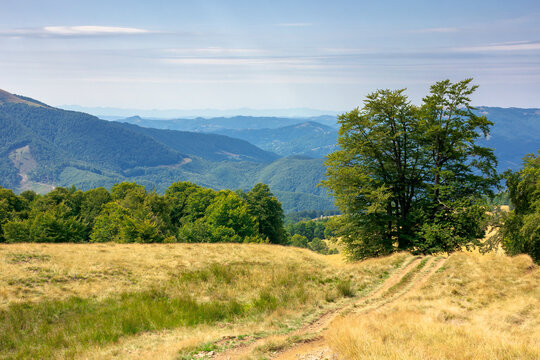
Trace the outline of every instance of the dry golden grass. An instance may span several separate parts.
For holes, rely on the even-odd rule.
[[[482,255],[473,253],[458,253],[451,256],[440,270],[423,286],[397,301],[374,311],[341,319],[333,324],[327,335],[327,340],[334,350],[347,359],[540,359],[540,268],[534,265],[528,256],[508,257],[495,254]]]
[[[331,309],[341,308],[362,296],[367,296],[392,273],[412,260],[411,256],[404,253],[357,263],[345,263],[340,255],[323,256],[304,249],[268,245],[230,244],[1,244],[0,249],[0,309],[8,311],[10,304],[68,299],[74,296],[85,298],[106,299],[121,293],[134,293],[160,288],[173,298],[185,293],[202,302],[237,300],[244,303],[250,302],[271,286],[274,296],[291,296],[292,306],[279,306],[274,310],[229,321],[145,332],[121,337],[113,343],[61,349],[54,356],[60,358],[73,354],[84,359],[176,359],[183,353],[204,343],[222,344],[225,339],[231,338],[232,343],[244,337],[265,336],[253,355],[260,357],[296,342],[293,332]],[[419,274],[403,295],[388,303],[384,302],[357,315],[351,313],[333,322],[326,336],[327,343],[345,359],[540,359],[540,270],[527,256],[509,257],[501,254],[457,253],[448,258],[441,269],[429,277]],[[346,298],[339,292],[341,280],[350,281],[356,299]],[[435,268],[428,265],[422,271],[426,273]]]
[[[282,346],[291,345],[291,336],[288,332],[318,318],[321,314],[334,308],[340,308],[353,299],[339,299],[338,294],[332,294],[336,298],[329,303],[323,285],[310,291],[311,308],[279,309],[268,316],[254,321],[244,321],[213,326],[202,325],[195,328],[182,328],[156,333],[145,333],[134,337],[124,338],[118,343],[105,347],[97,347],[83,354],[82,359],[146,359],[150,358],[169,359],[177,358],[178,354],[204,343],[221,343],[223,338],[237,338],[246,335],[250,338],[255,334],[262,336],[263,347]],[[384,280],[389,274],[397,269],[410,255],[402,253],[376,259],[372,259],[359,263],[346,263],[340,255],[324,256],[304,249],[263,246],[275,257],[271,261],[280,266],[293,262],[298,262],[309,271],[316,272],[322,270],[332,277],[353,279],[354,283],[360,285],[355,288],[359,293],[367,293]],[[252,359],[266,358],[267,349],[256,348],[253,354],[249,356],[233,354],[231,358]],[[246,288],[259,289],[262,284],[244,278],[248,282]],[[250,290],[237,288],[232,290],[241,296],[245,296],[245,292]],[[230,245],[223,245],[228,249],[246,245]],[[251,251],[257,251],[260,245],[254,245]],[[291,252],[283,258],[283,250]],[[252,279],[258,278],[254,273]]]
[[[301,250],[285,247],[258,245],[198,244],[35,244],[0,244],[0,308],[14,302],[39,301],[46,299],[58,299],[72,296],[89,297],[93,296],[104,297],[114,293],[129,291],[138,291],[162,285],[183,271],[192,271],[203,268],[213,263],[226,264],[271,264],[277,268],[286,265],[312,264],[316,266],[327,266],[324,257],[305,250]]]
[[[279,301],[274,310],[265,310],[257,314],[217,323],[178,327],[120,337],[117,341],[96,345],[70,345],[56,351],[52,348],[46,350],[49,357],[61,358],[76,355],[86,359],[119,358],[176,358],[182,349],[189,349],[206,342],[215,342],[228,336],[283,334],[293,330],[327,310],[338,307],[351,300],[340,293],[339,283],[349,280],[356,295],[368,292],[381,282],[411,255],[398,254],[357,264],[346,264],[339,255],[325,256],[304,249],[267,245],[241,244],[111,244],[0,244],[0,310],[9,312],[13,304],[31,302],[37,304],[49,301],[66,301],[74,296],[106,301],[119,294],[136,293],[158,289],[171,298],[191,297],[201,303],[237,301],[249,305],[268,292],[268,301]]]

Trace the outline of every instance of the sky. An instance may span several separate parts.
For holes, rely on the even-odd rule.
[[[339,1],[289,1],[135,0],[57,0],[0,0],[0,89],[34,98],[54,106],[69,104],[91,107],[109,107],[143,109],[233,109],[242,108],[265,109],[309,108],[333,111],[346,111],[361,105],[367,94],[382,88],[397,89],[406,88],[411,101],[418,104],[434,82],[445,79],[456,81],[471,77],[479,87],[472,99],[475,105],[540,108],[540,1],[457,0],[453,1]]]

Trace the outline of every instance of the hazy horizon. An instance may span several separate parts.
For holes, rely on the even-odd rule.
[[[41,1],[34,0],[22,1],[5,0],[0,15],[0,67],[1,89],[31,97],[55,106],[74,104],[85,107],[108,107],[134,109],[276,109],[303,108],[342,112],[360,105],[367,94],[379,88],[405,88],[412,101],[418,104],[434,82],[448,78],[455,82],[471,76],[480,87],[473,97],[473,103],[484,106],[540,108],[540,2],[520,0],[514,2],[472,1],[437,2],[415,1],[360,2],[356,1],[277,1],[266,3],[242,1],[148,1],[135,0],[76,2],[65,0]]]

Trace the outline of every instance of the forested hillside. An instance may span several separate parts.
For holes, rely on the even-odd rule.
[[[267,129],[275,129],[307,122],[315,122],[332,127],[336,127],[336,116],[324,115],[323,116],[307,117],[279,117],[245,116],[219,117],[206,118],[200,117],[192,119],[163,119],[143,118],[139,116],[135,116],[114,120],[120,122],[124,122],[146,127],[162,129],[204,132],[217,132],[222,130]]]
[[[262,150],[243,140],[221,135],[189,132],[172,130],[164,130],[140,127],[135,125],[130,125],[126,124],[126,127],[137,133],[149,136],[159,142],[179,152],[197,156],[212,161],[235,160],[240,160],[258,162],[269,162],[280,158],[276,154]]]
[[[317,158],[321,158],[334,151],[337,140],[337,129],[332,127],[311,121],[274,129],[227,129],[215,131],[216,133],[245,140],[265,150],[270,151],[282,156],[297,155],[304,155]]]
[[[113,184],[124,181],[134,181],[162,193],[174,181],[189,181],[215,189],[249,189],[260,181],[271,183],[271,188],[283,202],[285,211],[294,211],[310,209],[332,209],[333,205],[329,197],[316,187],[324,173],[322,162],[308,159],[298,159],[273,163],[279,156],[261,149],[241,139],[235,139],[222,135],[144,128],[133,125],[101,120],[88,114],[52,108],[37,101],[3,92],[0,107],[0,125],[3,131],[0,137],[0,185],[20,191],[27,190],[46,191],[56,186],[74,186],[86,190],[102,186],[110,188]]]

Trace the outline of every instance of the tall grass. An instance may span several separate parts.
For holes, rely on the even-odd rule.
[[[167,345],[168,354],[177,353],[182,347],[211,341],[230,333],[231,328],[242,328],[242,334],[289,331],[326,306],[336,306],[348,293],[339,290],[340,284],[346,282],[349,290],[373,288],[410,256],[402,254],[357,264],[345,264],[335,256],[326,257],[306,250],[264,245],[200,244],[121,245],[117,244],[14,244],[0,246],[0,359],[95,358],[116,357],[124,351],[123,344],[137,342],[143,337],[163,338],[163,331],[185,334],[181,344]],[[152,354],[143,358],[162,356],[162,349],[152,346]],[[126,357],[132,357],[132,348],[125,351]]]
[[[491,254],[483,256],[469,253],[456,253],[451,256],[444,265],[423,287],[378,310],[342,319],[332,325],[327,335],[329,345],[345,359],[453,359],[500,359],[540,359],[540,268],[534,265],[528,256],[509,257]]]
[[[222,264],[214,263],[204,268],[191,271],[182,271],[158,288],[136,292],[126,292],[110,296],[104,299],[72,297],[67,299],[32,303],[15,303],[0,311],[0,358],[29,358],[41,359],[58,357],[61,352],[62,357],[69,358],[90,346],[100,346],[116,342],[122,337],[146,332],[222,322],[230,322],[247,318],[254,318],[281,309],[304,306],[310,299],[314,302],[321,300],[322,294],[317,295],[321,289],[332,287],[338,278],[328,278],[323,271],[311,268],[303,269],[294,263],[276,269],[273,265],[233,264]]]
[[[238,316],[244,316],[248,311],[249,307],[232,300],[225,302],[212,301],[203,303],[198,302],[188,297],[182,298],[172,298],[158,291],[147,291],[142,293],[124,294],[101,301],[90,299],[73,298],[68,300],[47,302],[35,304],[15,304],[0,312],[0,351],[2,358],[27,359],[53,358],[58,350],[67,350],[66,356],[70,357],[81,347],[96,344],[101,345],[117,341],[122,336],[135,334],[145,331],[149,331],[229,320]],[[251,311],[259,308],[253,307]]]

